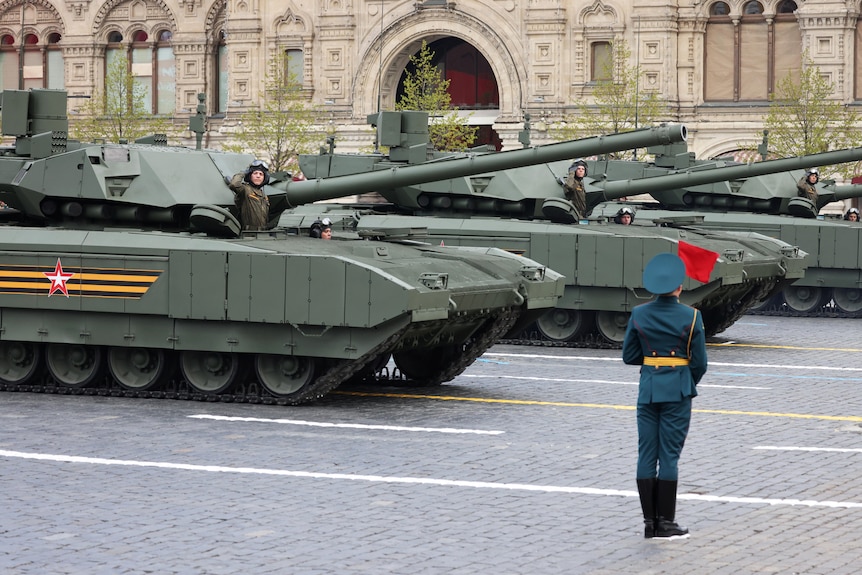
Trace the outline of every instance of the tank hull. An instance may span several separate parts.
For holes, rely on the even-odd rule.
[[[647,262],[657,253],[678,251],[680,240],[721,254],[707,283],[686,279],[681,300],[703,310],[706,330],[711,335],[721,332],[742,315],[757,301],[804,274],[806,257],[783,242],[753,233],[714,233],[690,227],[649,227],[620,226],[597,223],[567,225],[538,220],[523,220],[482,217],[463,218],[401,215],[386,212],[386,205],[359,207],[347,204],[316,204],[285,212],[281,221],[284,226],[303,227],[316,218],[325,216],[363,234],[369,230],[402,229],[421,229],[433,243],[462,246],[492,246],[539,261],[565,276],[565,290],[555,309],[538,320],[531,333],[520,334],[522,339],[538,338],[558,343],[593,346],[620,345],[632,307],[650,300],[652,296],[642,288],[642,273]]]
[[[436,385],[453,378],[515,324],[553,305],[563,289],[559,276],[537,264],[497,250],[465,250],[362,240],[324,241],[297,237],[280,230],[250,234],[231,241],[198,235],[132,230],[88,230],[30,227],[6,223],[0,230],[0,388],[10,389],[120,390],[133,393],[161,393],[165,388],[214,398],[252,395],[288,405],[314,400],[392,355],[405,357],[414,380]],[[427,359],[436,355],[448,358],[435,363]],[[417,355],[427,362],[416,368]]]

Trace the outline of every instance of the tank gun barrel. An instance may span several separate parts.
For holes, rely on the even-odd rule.
[[[666,189],[685,188],[694,186],[807,168],[814,166],[837,164],[862,160],[862,147],[852,148],[797,157],[763,161],[742,165],[719,166],[707,168],[684,170],[671,174],[637,179],[604,181],[600,178],[590,184],[601,189],[601,191],[588,191],[588,203],[593,206],[604,201],[616,200],[628,196],[640,194],[648,194]],[[835,200],[862,195],[862,186],[847,186],[854,188],[850,196],[836,197]]]
[[[636,130],[623,133],[599,136],[509,151],[488,153],[469,153],[463,156],[400,166],[379,162],[368,166],[364,172],[340,176],[320,177],[303,181],[277,182],[271,185],[282,193],[269,194],[271,198],[281,196],[292,206],[357,194],[391,189],[442,180],[559,161],[578,157],[603,154],[656,145],[683,142],[688,135],[684,125],[674,124]]]

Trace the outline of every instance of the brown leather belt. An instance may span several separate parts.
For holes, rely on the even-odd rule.
[[[689,365],[689,359],[678,357],[666,357],[644,356],[643,364],[645,365],[658,367],[673,366],[684,366]]]

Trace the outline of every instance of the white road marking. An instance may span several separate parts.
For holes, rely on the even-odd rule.
[[[404,426],[378,425],[320,422],[284,419],[276,419],[245,417],[233,417],[203,414],[187,416],[191,418],[235,422],[251,422],[272,423],[304,426],[334,428],[345,428],[375,430],[442,433],[459,434],[498,435],[504,434],[506,431],[447,428],[408,427]]]
[[[858,448],[839,448],[817,447],[787,446],[756,446],[751,449],[760,450],[794,451],[817,452],[826,452],[849,453],[862,453],[862,449]]]
[[[34,453],[0,450],[0,457],[67,463],[124,466],[207,472],[249,474],[317,479],[361,481],[380,483],[425,485],[468,488],[607,496],[638,497],[637,491],[561,486],[521,484],[406,477],[329,473],[241,467],[230,467],[210,465],[200,465],[145,461],[111,459],[75,456]],[[710,495],[679,493],[678,499],[713,502],[764,505],[777,505],[840,508],[862,508],[862,502],[821,501],[813,500],[761,498],[753,497],[733,497]]]
[[[801,370],[810,370],[814,369],[834,371],[862,372],[862,368],[807,365],[783,365],[767,364],[718,362],[709,361],[709,366],[713,367],[717,366],[759,368]],[[622,359],[618,357],[567,356],[532,354],[525,354],[486,352],[483,356],[489,356],[534,359],[570,360],[591,361],[608,361],[621,363]]]
[[[484,375],[467,374],[463,374],[459,377],[472,378],[484,378],[507,379],[534,381],[561,382],[566,383],[593,383],[619,385],[638,386],[639,382],[628,382],[594,379],[578,379],[556,378],[550,378],[527,376]],[[763,390],[771,390],[771,387],[746,386],[723,385],[711,384],[698,384],[698,388],[704,388],[708,387],[713,388],[740,389]]]

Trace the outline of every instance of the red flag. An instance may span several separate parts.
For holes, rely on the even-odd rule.
[[[683,241],[679,241],[678,254],[685,264],[687,276],[700,282],[707,283],[719,255],[718,253],[705,249]]]

